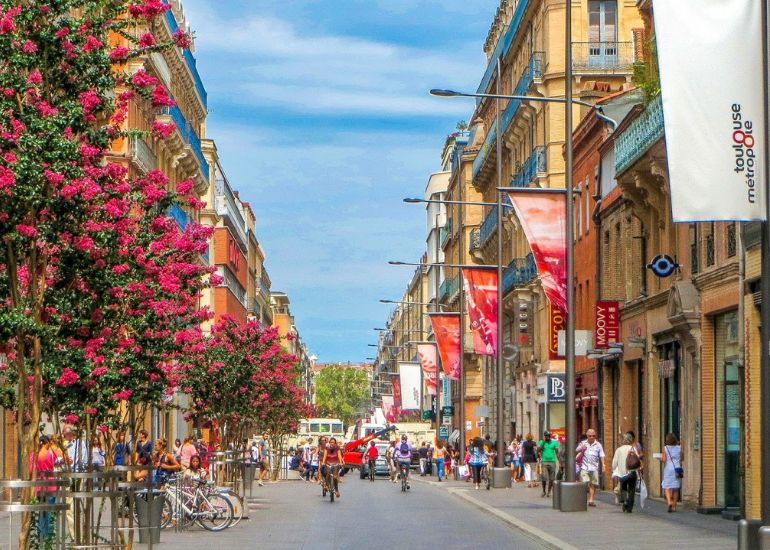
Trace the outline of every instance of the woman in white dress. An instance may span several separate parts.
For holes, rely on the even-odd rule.
[[[675,512],[681,486],[681,478],[683,473],[682,466],[682,458],[681,447],[677,438],[674,434],[670,433],[666,435],[664,448],[661,454],[661,459],[664,464],[663,477],[661,485],[664,490],[665,495],[668,506],[668,512]]]

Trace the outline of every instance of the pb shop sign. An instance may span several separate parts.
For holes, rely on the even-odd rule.
[[[566,396],[565,375],[561,372],[556,374],[547,374],[547,384],[546,391],[548,403],[564,403],[566,400]]]
[[[595,328],[595,347],[599,349],[609,348],[609,344],[616,343],[620,340],[620,331],[619,302],[615,301],[600,301],[596,303]]]

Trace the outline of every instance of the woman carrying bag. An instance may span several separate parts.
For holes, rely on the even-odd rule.
[[[623,512],[632,513],[634,502],[638,473],[642,467],[642,463],[638,453],[634,444],[634,438],[632,434],[626,433],[623,437],[623,443],[615,452],[612,464],[613,472],[613,476],[619,480],[620,488],[620,498],[622,505]]]
[[[672,432],[666,435],[664,448],[661,454],[661,459],[664,463],[663,478],[661,485],[664,490],[665,495],[668,506],[668,513],[675,512],[681,487],[681,480],[684,474],[682,466],[682,458],[681,447],[677,438]]]

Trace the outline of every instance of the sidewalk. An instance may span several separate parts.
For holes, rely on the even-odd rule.
[[[672,514],[667,513],[665,504],[648,498],[643,511],[636,503],[633,514],[624,514],[619,506],[614,505],[614,495],[604,492],[597,498],[598,506],[584,513],[564,513],[552,509],[551,498],[542,498],[540,488],[527,489],[524,483],[514,484],[511,489],[475,490],[472,484],[453,480],[438,482],[433,478],[423,478],[416,475],[412,480],[443,488],[455,498],[459,498],[497,517],[513,527],[538,539],[548,547],[571,550],[576,549],[609,549],[626,548],[659,550],[674,545],[678,548],[716,549],[735,548],[737,544],[737,523],[712,516],[699,514],[694,511],[681,509]]]

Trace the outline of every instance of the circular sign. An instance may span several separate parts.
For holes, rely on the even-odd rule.
[[[655,256],[648,266],[657,277],[667,277],[673,274],[677,267],[680,267],[671,256],[663,254]]]

